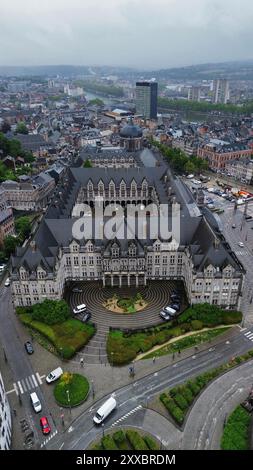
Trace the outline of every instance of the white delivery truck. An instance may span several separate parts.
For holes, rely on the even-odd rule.
[[[46,382],[49,383],[53,382],[59,378],[63,373],[63,369],[62,371],[61,367],[59,367],[57,368],[51,372],[50,372],[46,378]]]
[[[96,413],[96,414],[93,419],[94,423],[97,424],[101,424],[110,413],[116,408],[117,404],[115,398],[114,398],[111,396],[98,410]]]

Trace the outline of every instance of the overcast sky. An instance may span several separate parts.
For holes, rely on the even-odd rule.
[[[170,67],[210,62],[218,62],[230,60],[253,59],[253,0],[74,0],[2,0],[0,10],[0,65],[44,65],[57,64],[92,65],[116,65],[149,68]]]

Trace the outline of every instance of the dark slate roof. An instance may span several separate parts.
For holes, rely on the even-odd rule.
[[[90,178],[96,187],[101,178],[107,186],[112,178],[118,186],[123,177],[129,186],[133,178],[139,183],[146,177],[149,184],[157,189],[161,203],[167,203],[169,199],[180,203],[180,237],[179,244],[181,248],[188,246],[191,253],[195,269],[201,272],[210,263],[222,268],[230,263],[238,272],[242,272],[243,268],[230,248],[219,229],[217,222],[209,211],[200,211],[197,206],[190,191],[179,179],[173,177],[170,170],[159,167],[154,168],[126,169],[109,170],[102,168],[72,168],[68,170],[57,190],[35,236],[36,248],[35,254],[30,247],[18,249],[12,264],[14,270],[23,263],[31,272],[38,264],[42,264],[49,271],[53,271],[59,247],[68,247],[73,238],[72,229],[74,220],[71,216],[72,209],[75,203],[78,192],[81,187],[85,187]],[[140,255],[143,251],[145,246],[150,246],[155,240],[148,239],[142,240],[137,240],[133,232],[133,236]],[[107,250],[111,242],[107,240],[96,240],[96,248]],[[123,253],[127,249],[129,240],[123,238],[118,241]],[[171,230],[171,207],[169,203],[169,230]],[[165,189],[166,185],[171,187],[171,196],[168,196]],[[80,245],[85,244],[87,240],[81,240]]]

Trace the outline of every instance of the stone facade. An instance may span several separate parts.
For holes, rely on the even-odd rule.
[[[11,413],[9,404],[5,390],[3,381],[1,373],[0,374],[0,450],[9,450],[11,446],[12,421],[11,417]]]
[[[14,305],[29,305],[47,298],[58,299],[62,297],[66,282],[74,280],[99,281],[105,286],[145,285],[153,280],[183,280],[189,303],[206,302],[238,309],[244,276],[244,270],[215,225],[199,208],[183,183],[172,176],[166,166],[159,168],[122,169],[108,173],[107,169],[99,168],[88,169],[80,168],[70,169],[58,191],[59,197],[55,196],[53,202],[46,213],[33,242],[27,247],[18,249],[16,255],[12,260],[11,284]],[[95,202],[98,198],[104,209],[109,204],[119,204],[123,208],[124,214],[130,204],[141,204],[144,208],[149,204],[171,204],[180,203],[181,230],[178,242],[172,237],[165,239],[157,234],[157,237],[140,239],[134,233],[131,239],[121,238],[105,239],[101,228],[101,236],[79,240],[73,236],[73,223],[83,216],[80,205],[87,204],[93,211]]]

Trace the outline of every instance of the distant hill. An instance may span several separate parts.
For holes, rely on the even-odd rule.
[[[212,63],[176,68],[162,69],[143,73],[144,77],[148,77],[153,76],[159,80],[164,79],[180,79],[203,80],[208,80],[218,78],[226,78],[232,80],[253,80],[253,59],[248,61],[233,62],[217,63]]]
[[[226,78],[232,80],[253,80],[253,60],[218,63],[211,63],[182,67],[153,70],[139,70],[128,67],[106,66],[77,66],[71,65],[27,66],[0,66],[0,76],[18,76],[22,77],[33,76],[55,76],[57,75],[69,77],[74,77],[78,75],[85,75],[90,77],[108,75],[127,76],[138,80],[140,76],[144,78],[156,77],[157,80],[170,79],[181,80],[185,79],[194,80],[208,80],[218,78]]]

